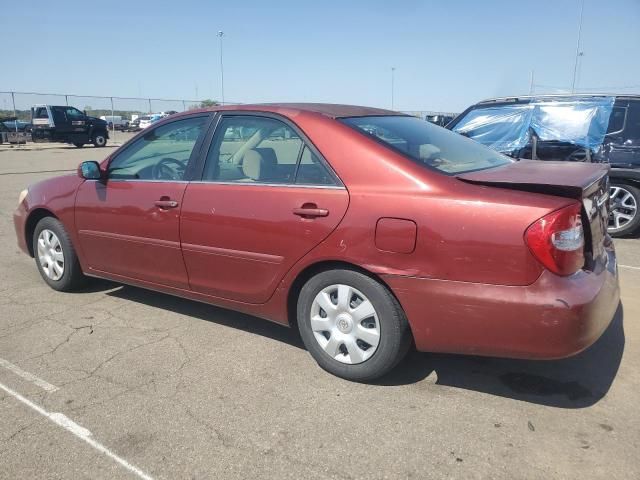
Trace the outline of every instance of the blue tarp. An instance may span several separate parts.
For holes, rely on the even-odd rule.
[[[604,97],[579,99],[573,98],[534,99],[528,104],[507,104],[494,106],[480,107],[472,110],[456,124],[453,130],[500,152],[511,152],[523,148],[529,143],[531,132],[535,133],[541,141],[557,141],[570,143],[585,148],[595,149],[602,144],[606,133],[615,97]]]

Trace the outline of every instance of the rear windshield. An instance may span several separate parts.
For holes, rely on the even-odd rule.
[[[370,136],[381,142],[390,148],[402,153],[419,164],[435,169],[446,174],[456,174],[485,169],[511,163],[511,159],[474,141],[418,118],[409,116],[369,116],[347,118],[341,119],[342,122],[355,128],[365,135]]]

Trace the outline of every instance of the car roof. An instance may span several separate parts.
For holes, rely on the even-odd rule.
[[[495,103],[527,103],[533,100],[572,99],[600,98],[607,97],[614,97],[617,99],[640,99],[640,94],[616,94],[594,93],[590,93],[572,94],[566,93],[564,94],[552,94],[530,95],[524,95],[505,97],[490,98],[479,102],[475,105],[479,105]]]
[[[190,112],[207,111],[221,111],[236,110],[284,114],[288,116],[292,115],[298,112],[306,112],[318,114],[333,118],[372,116],[406,115],[395,111],[371,107],[339,104],[319,103],[265,103],[263,104],[248,104],[217,106],[195,110]]]

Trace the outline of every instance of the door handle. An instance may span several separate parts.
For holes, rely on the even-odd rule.
[[[169,200],[161,199],[163,200],[158,200],[154,202],[156,207],[160,208],[161,209],[167,209],[176,208],[179,204],[177,201],[173,200]]]
[[[326,209],[319,208],[314,204],[306,204],[301,207],[293,209],[293,213],[304,218],[326,217],[329,215],[329,211]]]

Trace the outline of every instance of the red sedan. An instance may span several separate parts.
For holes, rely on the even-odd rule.
[[[321,367],[341,377],[364,382],[386,373],[400,361],[413,343],[418,350],[541,359],[567,357],[590,346],[608,326],[620,301],[614,249],[607,232],[607,167],[593,164],[514,161],[471,140],[413,117],[379,109],[325,104],[281,104],[224,107],[173,115],[142,132],[101,162],[82,162],[76,175],[57,177],[33,185],[22,193],[14,219],[19,247],[34,258],[44,281],[58,291],[81,288],[87,277],[99,277],[214,304],[299,328],[304,344]]]

